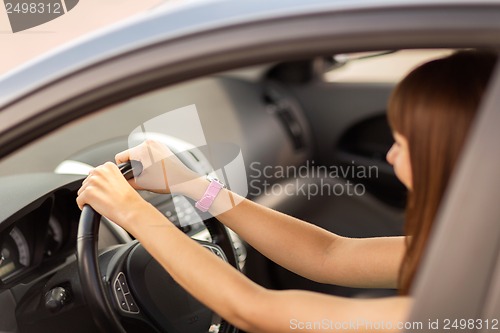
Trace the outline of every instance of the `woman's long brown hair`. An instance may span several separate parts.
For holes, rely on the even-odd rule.
[[[397,85],[389,100],[388,109],[388,119],[393,130],[403,135],[408,141],[412,173],[412,189],[408,195],[405,226],[406,238],[406,252],[399,275],[399,289],[401,294],[408,294],[421,260],[422,255],[427,243],[435,217],[457,160],[497,59],[495,52],[461,51],[447,57],[429,62],[415,69]]]

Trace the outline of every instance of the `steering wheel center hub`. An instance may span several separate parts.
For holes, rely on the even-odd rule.
[[[142,245],[138,243],[130,252],[125,264],[126,274],[130,291],[140,302],[140,308],[147,314],[149,318],[154,318],[157,325],[167,332],[200,332],[207,331],[211,324],[213,324],[213,312],[185,291],[151,255],[146,251]]]

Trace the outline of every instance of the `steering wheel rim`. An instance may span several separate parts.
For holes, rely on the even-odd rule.
[[[78,269],[82,290],[85,290],[84,297],[89,307],[95,323],[102,332],[122,333],[126,333],[119,317],[109,299],[105,284],[106,277],[102,277],[98,256],[98,236],[101,217],[90,205],[84,205],[80,218],[77,237],[77,253]],[[225,253],[229,264],[239,269],[237,257],[229,233],[223,224],[213,217],[204,220],[204,224],[212,237],[212,242],[218,245]],[[227,328],[224,333],[238,332],[236,328],[230,325],[226,325]]]
[[[105,289],[98,262],[97,249],[98,237],[101,215],[96,212],[91,206],[85,205],[82,210],[79,223],[77,241],[77,253],[78,269],[82,290],[86,290],[84,296],[89,307],[95,322],[102,332],[122,333],[126,333],[106,294]]]

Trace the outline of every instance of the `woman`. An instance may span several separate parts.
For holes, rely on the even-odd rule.
[[[467,51],[424,64],[409,74],[396,88],[390,98],[388,116],[396,140],[387,155],[387,160],[394,168],[397,177],[409,190],[406,223],[407,237],[388,237],[361,239],[345,238],[240,197],[226,189],[220,189],[214,200],[198,201],[200,209],[209,208],[210,212],[254,247],[275,262],[296,273],[315,281],[353,287],[399,288],[401,296],[377,299],[350,299],[297,290],[275,291],[257,285],[188,238],[151,205],[143,200],[132,187],[167,193],[175,192],[197,200],[201,199],[208,188],[218,185],[195,175],[177,160],[168,149],[156,142],[149,141],[116,156],[117,163],[139,158],[146,166],[152,164],[150,157],[160,161],[138,177],[140,188],[134,180],[127,184],[114,164],[108,163],[93,170],[80,189],[77,200],[80,209],[86,203],[127,230],[156,258],[175,280],[194,296],[234,325],[248,332],[288,332],[292,329],[299,330],[300,324],[328,320],[333,323],[382,323],[397,330],[397,323],[404,322],[410,309],[411,299],[408,295],[432,226],[435,215],[496,61],[495,54]],[[164,175],[168,173],[159,187],[156,180],[158,175]],[[354,327],[358,331],[369,330],[370,325]],[[230,210],[233,201],[241,202]]]

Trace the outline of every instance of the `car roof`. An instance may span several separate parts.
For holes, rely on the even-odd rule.
[[[315,0],[311,1],[295,0],[281,0],[277,1],[259,0],[246,1],[214,0],[212,1],[188,1],[179,5],[163,5],[119,23],[85,36],[50,52],[0,77],[0,108],[21,97],[27,93],[55,80],[102,61],[111,59],[116,56],[172,39],[177,38],[184,35],[239,25],[257,21],[278,20],[285,17],[325,12],[377,8],[383,8],[430,5],[435,6],[477,5],[481,3],[490,4],[500,4],[499,0],[461,0],[457,1],[441,0],[410,1],[398,0],[335,0]]]

